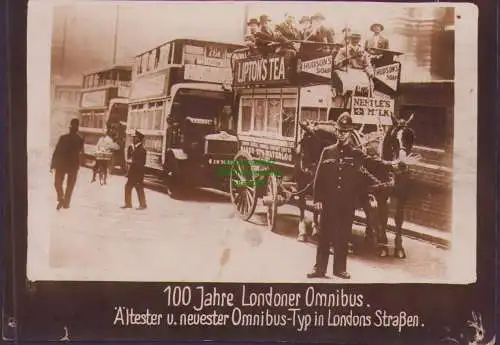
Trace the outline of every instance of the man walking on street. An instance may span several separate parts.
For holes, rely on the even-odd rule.
[[[83,139],[78,135],[79,125],[79,119],[72,119],[70,123],[69,133],[61,136],[59,139],[53,154],[51,164],[51,172],[55,170],[54,179],[54,184],[57,195],[57,210],[64,208],[69,208],[73,190],[76,183],[77,176],[80,165],[81,154],[83,154]],[[63,182],[66,176],[66,190],[63,189]]]
[[[338,122],[338,143],[325,148],[322,153],[318,164],[314,181],[313,192],[314,201],[317,208],[321,210],[321,221],[316,258],[316,263],[311,273],[307,274],[307,278],[325,278],[330,252],[330,246],[333,241],[334,253],[333,274],[344,279],[349,279],[350,275],[347,270],[348,243],[351,237],[354,214],[360,194],[368,189],[369,183],[362,171],[363,166],[385,167],[387,170],[391,164],[376,158],[371,158],[355,148],[351,138],[350,132],[353,128],[352,118],[348,113],[344,113],[339,116]]]
[[[139,205],[138,210],[143,210],[147,208],[143,183],[144,179],[146,156],[146,151],[143,146],[144,135],[140,132],[136,130],[133,139],[133,147],[127,156],[132,160],[127,175],[127,181],[125,185],[125,205],[121,207],[124,209],[128,208],[132,208],[132,203],[131,199],[132,195],[132,189],[135,188],[139,199]]]

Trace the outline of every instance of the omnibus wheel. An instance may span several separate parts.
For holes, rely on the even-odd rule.
[[[263,199],[264,205],[266,209],[266,221],[267,221],[266,225],[267,229],[273,232],[275,229],[277,215],[278,203],[278,181],[275,175],[270,174],[267,180],[266,187],[266,193]]]
[[[248,153],[242,151],[236,155],[232,163],[230,175],[230,181],[229,185],[231,201],[239,217],[246,221],[252,216],[255,210],[257,202],[257,197],[256,174],[251,164],[252,158]]]

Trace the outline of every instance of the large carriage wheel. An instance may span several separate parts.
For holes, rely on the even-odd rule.
[[[268,230],[273,231],[275,230],[276,221],[278,205],[277,206],[278,196],[278,181],[276,175],[270,174],[267,180],[266,189],[266,193],[263,199],[264,200],[264,204],[266,208],[266,218],[267,222],[266,227],[267,225]]]
[[[255,210],[257,202],[257,196],[256,175],[251,164],[252,157],[247,153],[242,151],[237,154],[232,163],[230,177],[230,191],[231,201],[240,217],[246,221],[252,216]]]

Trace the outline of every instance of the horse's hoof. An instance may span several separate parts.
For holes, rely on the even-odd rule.
[[[306,242],[307,238],[306,235],[302,234],[299,234],[297,238],[297,241],[302,242]]]
[[[399,248],[395,250],[394,255],[396,258],[400,259],[404,259],[406,258],[406,254],[404,250],[405,249]]]
[[[378,252],[378,256],[382,258],[387,257],[389,253],[388,252],[387,248],[379,248]]]

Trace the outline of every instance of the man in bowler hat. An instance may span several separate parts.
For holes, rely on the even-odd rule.
[[[349,279],[350,275],[347,271],[348,244],[352,234],[352,226],[355,210],[361,193],[368,190],[371,181],[366,176],[363,172],[362,167],[366,167],[370,170],[376,167],[384,167],[388,170],[392,163],[368,156],[355,147],[350,134],[354,127],[351,116],[346,111],[339,116],[337,123],[338,129],[338,142],[325,148],[322,153],[316,171],[313,188],[313,197],[317,208],[321,210],[320,223],[320,229],[315,264],[313,269],[306,277],[311,278],[325,278],[330,252],[330,248],[332,241],[334,250],[333,271],[334,275],[344,279]]]
[[[55,170],[54,180],[54,184],[57,195],[57,210],[69,208],[73,190],[76,183],[77,176],[80,165],[81,154],[83,154],[83,149],[84,145],[83,140],[78,133],[79,127],[79,119],[72,119],[70,123],[69,133],[61,136],[58,141],[52,156],[51,165],[51,172]],[[63,189],[63,182],[66,176],[66,190]]]
[[[129,147],[128,157],[132,160],[127,175],[127,181],[125,185],[125,205],[121,207],[124,209],[128,208],[132,208],[132,189],[135,188],[139,199],[139,205],[138,210],[143,210],[147,208],[146,200],[143,186],[146,160],[146,151],[143,146],[144,135],[140,132],[136,130],[133,136],[133,147]]]

